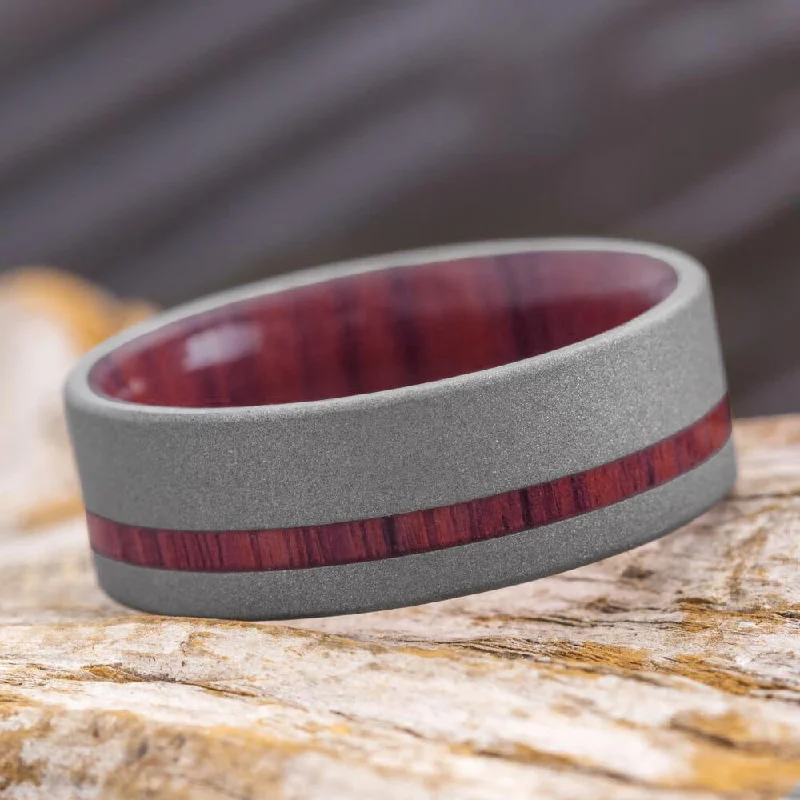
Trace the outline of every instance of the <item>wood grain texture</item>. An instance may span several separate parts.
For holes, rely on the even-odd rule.
[[[800,417],[736,422],[740,477],[735,493],[703,517],[664,539],[574,571],[515,587],[415,608],[281,624],[166,618],[132,612],[113,603],[95,585],[82,519],[76,516],[23,531],[0,505],[0,795],[11,800],[127,800],[134,797],[204,800],[357,800],[364,798],[439,800],[776,800],[800,779],[800,678],[797,667],[800,609]]]
[[[6,404],[31,412],[19,447],[0,448],[7,456],[0,477],[13,491],[0,492],[0,797],[12,800],[189,800],[362,800],[539,800],[776,800],[800,780],[800,679],[797,655],[800,624],[800,416],[736,421],[734,433],[741,470],[736,491],[707,514],[672,535],[609,559],[531,583],[414,608],[279,624],[155,617],[119,607],[96,587],[74,475],[67,503],[52,503],[54,483],[71,461],[59,409],[59,380],[78,354],[52,345],[72,338],[71,325],[61,314],[0,303],[0,324],[9,345],[0,366]],[[0,441],[21,427],[18,415],[1,414]],[[40,313],[48,315],[50,335],[42,336]],[[37,513],[20,515],[21,504]]]
[[[537,355],[592,337],[633,319],[665,298],[675,287],[678,278],[668,264],[646,256],[627,253],[567,251],[526,253],[426,264],[344,277],[236,303],[180,321],[140,338],[99,361],[89,378],[96,391],[120,400],[151,405],[202,407],[260,405],[336,398],[418,384],[490,368]]]
[[[731,418],[726,397],[698,422],[652,446],[596,468],[526,488],[453,505],[373,519],[317,526],[251,531],[198,531],[164,530],[124,525],[87,512],[87,519],[92,549],[101,555],[138,566],[197,571],[258,571],[335,565],[408,555],[509,535],[596,510],[657,487],[694,468],[718,451],[731,436]]]

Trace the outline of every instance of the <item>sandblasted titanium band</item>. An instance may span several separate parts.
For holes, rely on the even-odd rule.
[[[735,471],[724,377],[707,277],[696,261],[667,248],[624,242],[582,239],[508,242],[435,249],[355,262],[274,279],[195,303],[135,327],[94,350],[75,368],[65,388],[68,421],[81,479],[100,581],[111,595],[135,607],[167,613],[256,618],[336,613],[420,602],[530,579],[618,552],[673,529],[717,500],[732,484]],[[221,368],[224,358],[243,358],[251,382],[258,352],[238,353],[243,342],[261,346],[263,337],[295,349],[286,358],[274,356],[252,386],[238,386],[243,369]],[[177,383],[169,368],[183,369],[198,354],[219,359],[192,365],[194,388]],[[572,315],[563,331],[564,274],[575,280]],[[604,306],[602,272],[619,283],[615,310]],[[437,297],[457,308],[445,326],[428,307]],[[293,365],[307,358],[313,370],[298,378]],[[397,374],[375,377],[373,368],[386,362]],[[639,270],[654,274],[656,289],[640,283]],[[419,317],[397,316],[398,297]],[[292,297],[306,316],[299,326],[288,301]],[[375,321],[376,301],[392,324]],[[178,331],[166,345],[158,344],[163,331]],[[368,288],[373,317],[360,305]],[[476,354],[488,341],[495,350]]]
[[[187,572],[136,566],[94,554],[100,585],[114,599],[140,610],[173,615],[255,620],[334,615],[419,604],[512,585],[581,566],[651,541],[696,517],[724,495],[734,483],[736,470],[733,447],[731,442],[695,470],[653,490],[594,512],[552,524],[542,528],[486,541],[402,557],[308,569],[255,572]]]

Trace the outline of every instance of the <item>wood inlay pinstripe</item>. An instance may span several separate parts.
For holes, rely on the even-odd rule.
[[[538,527],[603,508],[666,483],[696,467],[720,450],[731,436],[731,421],[727,396],[696,423],[647,448],[598,467],[538,485],[457,504],[379,518],[317,526],[253,531],[180,531],[143,528],[120,524],[88,512],[87,516],[92,550],[106,557],[139,566],[179,570],[214,572],[260,571],[336,565],[407,555],[495,538]]]
[[[580,251],[553,251],[461,259],[352,275],[242,301],[174,323],[131,342],[100,360],[89,375],[93,390],[119,400],[150,405],[201,407],[259,405],[329,399],[423,383],[494,367],[547,352],[599,334],[633,319],[665,298],[676,287],[676,274],[666,263],[642,254]]]

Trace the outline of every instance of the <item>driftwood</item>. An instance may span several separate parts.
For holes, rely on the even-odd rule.
[[[0,293],[3,331],[39,330],[40,337],[19,336],[0,358],[2,460],[0,469],[0,797],[17,798],[471,798],[781,798],[800,777],[800,416],[737,423],[741,476],[735,495],[683,530],[633,552],[528,585],[411,609],[288,624],[244,623],[161,618],[131,612],[111,602],[95,587],[53,386],[83,344],[65,344],[77,326],[51,307],[30,307],[14,286]],[[105,305],[103,335],[124,323],[128,309]],[[34,365],[46,376],[33,387],[17,380]],[[94,301],[76,328],[98,315]],[[12,440],[25,446],[12,457],[6,448]]]

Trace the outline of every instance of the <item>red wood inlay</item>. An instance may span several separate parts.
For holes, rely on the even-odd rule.
[[[87,518],[92,549],[100,555],[135,565],[176,570],[227,572],[291,569],[360,562],[424,552],[494,538],[534,528],[602,508],[662,485],[694,468],[721,449],[731,435],[731,421],[727,398],[725,398],[694,424],[650,447],[592,469],[535,486],[448,506],[366,520],[316,526],[252,531],[182,531],[142,528],[116,523],[88,512]]]
[[[94,390],[116,399],[142,404],[191,407],[258,405],[328,399],[428,382],[502,365],[569,345],[626,323],[663,300],[676,286],[677,276],[668,264],[644,255],[612,252],[554,251],[465,259],[353,275],[246,300],[179,321],[133,341],[100,360],[89,375]]]

